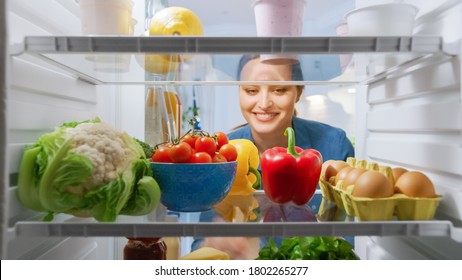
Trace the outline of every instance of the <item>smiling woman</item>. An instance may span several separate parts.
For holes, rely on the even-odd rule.
[[[244,81],[255,81],[256,85],[243,85],[239,87],[239,100],[241,112],[247,123],[229,134],[229,139],[245,138],[254,142],[258,149],[260,154],[270,148],[278,146],[287,148],[287,139],[283,134],[287,127],[294,127],[297,145],[304,149],[313,148],[321,152],[324,160],[333,159],[345,160],[349,156],[354,154],[353,148],[344,131],[326,124],[296,117],[295,104],[300,100],[304,87],[303,85],[263,85],[256,82],[261,81],[304,81],[300,64],[276,65],[271,65],[260,62],[259,56],[244,55],[241,59],[238,66],[238,79]]]
[[[295,103],[299,100],[302,91],[293,85],[245,85],[240,87],[240,105],[242,114],[251,127],[254,137],[263,140],[263,138],[272,139],[280,139],[286,128],[291,126],[291,122],[295,107]],[[291,79],[290,67],[286,65],[270,67],[259,62],[258,58],[246,63],[242,71],[242,79],[252,81],[286,81]],[[259,151],[262,152],[274,144],[262,140],[260,147],[258,144]],[[287,146],[286,143],[279,143],[283,146]]]
[[[258,85],[246,85],[240,86],[239,94],[240,106],[242,114],[250,127],[252,127],[252,135],[259,150],[260,154],[267,149],[276,146],[287,146],[287,139],[283,135],[286,128],[292,126],[292,118],[295,114],[295,104],[299,100],[304,88],[302,85]],[[269,65],[261,62],[259,56],[252,56],[248,55],[242,57],[239,63],[237,76],[239,80],[246,81],[303,81],[303,75],[299,63],[287,65]],[[271,139],[275,141],[268,141]]]

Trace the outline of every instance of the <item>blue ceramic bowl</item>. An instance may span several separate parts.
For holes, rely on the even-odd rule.
[[[231,189],[236,174],[237,162],[212,163],[204,163],[184,164],[168,163],[152,162],[151,167],[153,172],[153,176],[159,185],[162,192],[161,199],[162,204],[172,211],[187,212],[196,212],[210,210],[215,205],[224,199]]]

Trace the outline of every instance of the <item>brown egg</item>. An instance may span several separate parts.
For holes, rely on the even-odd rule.
[[[358,168],[354,168],[354,169],[350,171],[344,179],[342,189],[344,189],[345,190],[348,186],[353,185],[358,177],[362,174],[367,171],[366,169]]]
[[[408,172],[408,170],[404,168],[398,167],[396,167],[392,169],[393,179],[394,177],[394,182],[396,182],[401,175],[406,172]]]
[[[377,171],[370,170],[365,172],[359,176],[355,182],[354,187],[352,193],[353,196],[361,197],[376,198],[383,198],[392,196],[394,194],[394,190],[393,186],[386,176],[381,173]]]
[[[349,172],[353,170],[354,168],[350,166],[347,166],[343,168],[336,174],[334,183],[337,185],[340,180],[344,180],[346,176],[347,176]]]
[[[345,167],[349,166],[346,162],[339,160],[334,160],[332,161],[326,161],[323,165],[325,164],[324,169],[324,175],[326,180],[329,180],[331,177],[336,176],[339,171]]]
[[[424,174],[420,172],[416,171],[410,171],[401,175],[397,181],[396,180],[395,188],[397,192],[402,193],[410,197],[419,197],[432,198],[436,197],[435,189],[433,184],[429,178]]]
[[[329,160],[325,161],[322,165],[321,176],[325,176],[325,173],[328,167],[329,166],[335,161],[333,160]],[[326,178],[327,181],[330,178]]]

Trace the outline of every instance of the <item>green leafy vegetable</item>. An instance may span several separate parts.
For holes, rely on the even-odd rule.
[[[154,148],[149,145],[149,144],[142,141],[138,139],[134,138],[137,143],[141,146],[144,152],[146,158],[151,158],[154,151]]]
[[[260,251],[257,260],[354,260],[358,259],[353,250],[353,246],[344,239],[336,237],[294,237],[283,239],[279,247],[273,239],[270,239],[268,245],[264,246]]]
[[[52,220],[54,213],[66,213],[81,217],[93,217],[99,221],[114,221],[119,214],[132,215],[143,215],[152,211],[160,203],[160,189],[157,183],[152,177],[150,166],[141,146],[135,139],[103,122],[97,119],[80,122],[68,122],[56,128],[54,132],[44,134],[32,145],[26,148],[20,165],[17,194],[20,201],[27,207],[36,211],[48,213],[44,220]]]

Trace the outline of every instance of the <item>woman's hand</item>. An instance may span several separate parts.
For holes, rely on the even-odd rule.
[[[231,260],[253,260],[258,256],[260,239],[253,237],[209,237],[204,239],[204,241],[200,247],[211,247],[225,252],[229,255]]]

